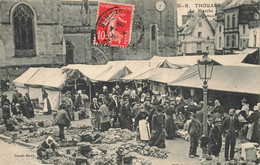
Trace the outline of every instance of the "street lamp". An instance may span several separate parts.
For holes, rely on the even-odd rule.
[[[208,86],[207,83],[210,78],[211,80],[213,68],[213,60],[209,58],[208,57],[208,53],[204,51],[202,59],[200,59],[196,62],[198,62],[198,66],[199,76],[202,81],[203,79],[203,103],[204,101],[203,110],[204,108],[203,115],[203,135],[204,137],[208,137],[207,119],[208,110],[207,107],[207,90]],[[207,157],[208,151],[207,152],[207,147],[201,149],[203,149],[203,156],[201,157]]]

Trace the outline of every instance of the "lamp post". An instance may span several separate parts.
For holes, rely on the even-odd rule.
[[[211,80],[213,68],[213,60],[209,58],[208,57],[208,53],[204,51],[202,59],[200,59],[196,62],[198,62],[198,70],[200,79],[203,80],[203,103],[204,101],[203,110],[203,135],[204,137],[208,137],[207,116],[208,112],[207,105],[207,91],[208,85],[207,83],[210,78]],[[201,149],[203,149],[203,158],[206,158],[208,153],[208,149],[206,145],[206,147]]]

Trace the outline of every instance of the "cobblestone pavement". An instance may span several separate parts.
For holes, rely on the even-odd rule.
[[[27,147],[21,146],[17,144],[13,143],[9,143],[2,140],[0,140],[0,144],[1,148],[0,153],[0,164],[3,165],[40,165],[41,163],[41,161],[37,160],[36,157],[37,157],[36,153],[36,149],[31,149]]]

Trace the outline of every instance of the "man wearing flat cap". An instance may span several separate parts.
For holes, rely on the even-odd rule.
[[[199,155],[197,155],[197,151],[198,143],[202,133],[202,128],[201,124],[197,119],[197,118],[196,114],[192,113],[191,113],[190,117],[191,121],[188,126],[188,132],[190,136],[190,145],[189,156],[190,158],[199,157]]]
[[[222,122],[221,118],[216,118],[213,124],[214,125],[210,130],[209,134],[210,140],[210,142],[209,147],[210,145],[209,151],[209,155],[215,155],[213,156],[218,157],[222,146],[222,133],[221,128]]]

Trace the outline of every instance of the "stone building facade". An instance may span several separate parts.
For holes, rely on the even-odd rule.
[[[155,7],[156,0],[111,0],[110,2],[135,5],[134,11],[131,38],[131,40],[129,48],[110,47],[102,47],[94,45],[93,43],[95,32],[98,8],[98,1],[89,1],[88,10],[86,11],[81,5],[81,1],[61,1],[62,6],[63,22],[64,37],[67,41],[67,47],[71,47],[72,44],[73,54],[72,51],[67,54],[67,58],[70,58],[71,63],[86,63],[88,64],[105,63],[109,60],[143,59],[150,59],[153,55],[170,56],[174,56],[176,53],[177,27],[176,0],[166,0],[165,3],[167,4],[165,10],[160,14]]]
[[[58,66],[63,64],[65,52],[65,44],[63,40],[63,33],[60,10],[61,8],[59,0],[43,0],[31,1],[9,0],[0,0],[0,7],[0,45],[0,66],[1,78],[8,76],[12,79],[24,72],[29,66]]]
[[[215,28],[207,18],[204,12],[202,11],[193,12],[195,11],[189,11],[188,14],[190,16],[186,16],[182,18],[189,18],[188,20],[184,21],[186,23],[181,26],[179,30],[178,37],[179,55],[198,55],[204,53],[202,52],[207,52],[210,54],[214,54],[214,45],[215,47],[214,40]]]
[[[55,67],[73,63],[98,64],[103,64],[110,60],[139,59],[150,59],[153,55],[168,56],[172,56],[176,55],[177,30],[177,19],[176,0],[163,0],[166,4],[165,10],[161,12],[157,11],[155,5],[158,0],[108,0],[111,2],[127,4],[131,4],[135,6],[133,18],[131,41],[129,48],[107,47],[101,47],[92,43],[95,36],[95,31],[99,0],[88,0],[86,7],[82,6],[82,1],[56,0],[0,0],[0,48],[1,52],[0,59],[0,71],[1,75],[0,79],[9,75],[11,80],[24,72],[29,66],[42,66]]]
[[[259,24],[256,22],[259,22],[259,10],[260,4],[259,0],[246,1],[240,0],[226,0],[221,4],[217,5],[216,12],[217,20],[216,18],[217,23],[216,38],[216,43],[215,41],[216,47],[215,54],[228,54],[232,53],[236,50],[243,50],[248,47],[258,47],[256,43],[254,46],[254,40],[257,40],[254,36],[253,32],[257,33],[257,30],[259,28]],[[256,37],[259,35],[255,35]]]

